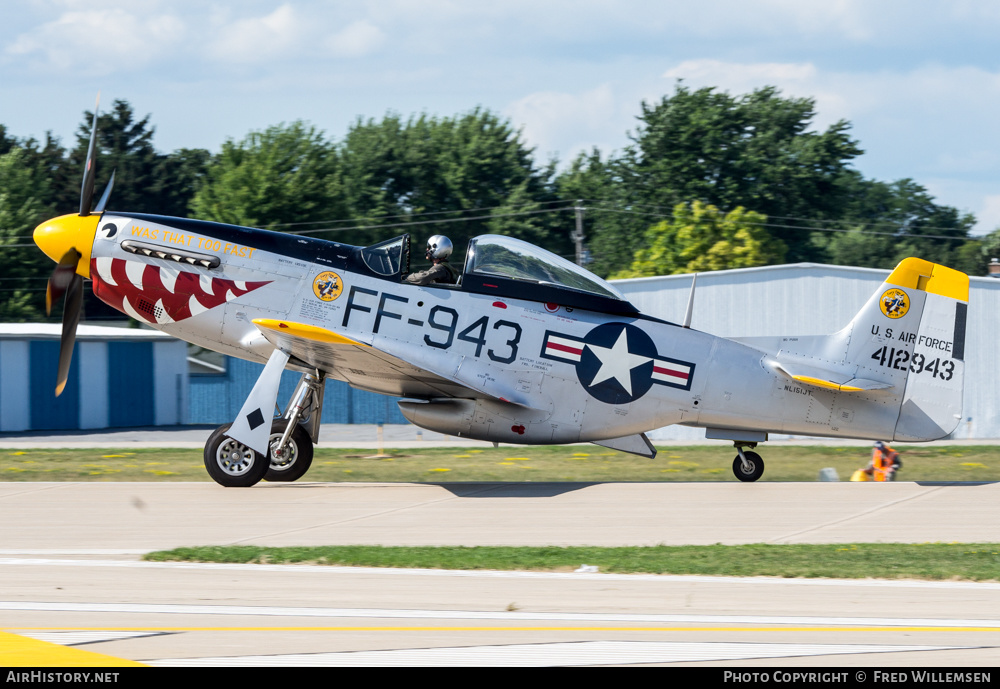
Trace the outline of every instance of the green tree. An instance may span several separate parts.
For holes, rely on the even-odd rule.
[[[345,201],[356,224],[417,221],[426,230],[414,238],[418,246],[425,235],[447,234],[454,242],[459,262],[468,238],[486,232],[509,233],[561,253],[569,250],[568,226],[538,211],[547,209],[554,200],[550,181],[555,165],[537,168],[530,150],[509,123],[488,111],[479,109],[449,119],[422,115],[405,121],[393,113],[380,120],[356,121],[338,148]],[[386,228],[355,232],[353,243],[365,243],[386,237]]]
[[[0,124],[0,155],[3,155],[9,152],[17,143],[17,140],[7,134],[6,125]]]
[[[155,180],[151,190],[157,200],[157,213],[170,216],[185,217],[190,214],[190,206],[194,196],[204,183],[212,157],[208,151],[203,149],[179,149],[158,159],[158,163],[154,175]]]
[[[814,234],[813,243],[822,249],[826,259],[832,263],[889,269],[908,256],[925,258],[978,276],[985,269],[975,248],[976,242],[967,236],[975,223],[975,217],[951,207],[938,205],[924,187],[907,178],[890,183],[865,179],[853,170],[841,179],[839,186],[847,192],[841,221],[830,223],[833,229],[845,229],[850,231],[834,231]]]
[[[614,157],[604,160],[596,148],[589,152],[581,152],[555,181],[556,193],[559,198],[567,200],[581,200],[585,209],[583,220],[583,232],[589,261],[585,267],[599,275],[606,276],[631,265],[636,252],[642,248],[645,232],[654,217],[662,217],[662,213],[644,206],[636,188],[626,184],[620,173],[622,167]]]
[[[151,114],[137,120],[131,105],[126,100],[114,100],[111,110],[98,116],[97,129],[95,204],[114,170],[115,185],[109,204],[110,209],[168,215],[185,216],[197,186],[204,175],[210,153],[200,149],[184,149],[167,155],[157,152],[153,144],[155,129],[150,123]],[[63,162],[59,171],[52,170],[57,184],[54,204],[62,213],[79,207],[80,189],[93,121],[93,112],[86,112],[76,134],[76,145]],[[47,139],[46,146],[40,150],[37,157],[51,164],[54,153],[61,151],[57,141],[52,142]]]
[[[714,206],[696,201],[675,206],[672,222],[664,221],[650,227],[645,234],[645,247],[638,251],[630,269],[613,274],[614,278],[637,277],[751,267],[783,262],[785,250],[783,243],[770,235],[765,228],[766,216],[740,207],[724,214]]]
[[[743,207],[769,216],[772,234],[787,244],[790,260],[809,260],[816,257],[808,235],[796,227],[804,219],[837,218],[845,195],[836,183],[851,161],[863,152],[849,135],[850,123],[841,120],[821,132],[812,131],[815,103],[809,98],[783,98],[775,87],[764,87],[744,96],[734,96],[708,88],[692,91],[678,83],[673,94],[662,98],[658,103],[643,103],[639,128],[619,162],[624,182],[635,189],[644,204],[670,208],[682,201],[697,200],[723,208]]]
[[[286,229],[294,223],[312,223],[343,215],[338,213],[336,153],[320,131],[300,121],[287,125],[276,125],[261,131],[252,132],[240,141],[227,140],[218,155],[208,164],[204,178],[190,204],[195,217],[222,222],[273,229]]]
[[[155,130],[149,126],[150,115],[137,121],[130,105],[125,100],[116,100],[109,112],[99,115],[97,123],[95,204],[114,170],[116,177],[112,206],[119,209],[143,212],[159,212],[151,201],[150,188],[154,185],[158,156],[151,142]],[[94,114],[88,110],[78,128],[76,146],[70,151],[66,162],[69,169],[76,172],[67,176],[67,188],[64,193],[78,208],[82,176],[84,172]]]
[[[48,259],[36,248],[31,239],[33,228],[43,219],[45,208],[41,200],[47,193],[47,181],[27,162],[28,156],[22,147],[14,146],[6,154],[0,155],[0,265],[4,266],[2,278],[0,278],[0,321],[17,322],[40,320],[44,315],[45,280],[51,269]]]

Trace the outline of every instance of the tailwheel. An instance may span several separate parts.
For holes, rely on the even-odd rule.
[[[263,456],[226,435],[232,424],[226,424],[216,429],[209,438],[205,446],[204,455],[204,464],[211,478],[221,485],[228,487],[251,487],[263,479],[268,469],[268,465]]]
[[[289,426],[290,420],[282,418],[273,420],[269,444],[269,457],[270,463],[263,479],[270,482],[289,482],[294,481],[302,477],[310,467],[313,457],[313,443],[308,433],[299,423],[295,422],[284,448],[280,448],[281,441]]]
[[[759,454],[751,451],[744,451],[738,447],[739,455],[734,459],[733,466],[733,471],[736,477],[743,482],[755,482],[761,477],[764,471],[764,463]]]

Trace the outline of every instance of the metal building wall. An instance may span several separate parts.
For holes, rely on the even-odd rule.
[[[156,332],[81,326],[66,386],[60,397],[55,397],[60,325],[0,325],[0,432],[39,430],[65,430],[181,424],[187,418],[187,344]]]
[[[787,265],[713,272],[698,274],[691,328],[725,337],[740,337],[786,335],[821,335],[833,333],[848,323],[889,274],[886,270],[812,264]],[[1000,380],[1000,363],[997,358],[1000,335],[997,316],[1000,312],[1000,280],[989,278],[971,278],[966,347],[965,387],[963,420],[952,436],[959,438],[1000,438],[1000,408],[996,393]],[[691,274],[615,281],[615,285],[644,313],[678,323],[683,321],[692,279]],[[673,426],[649,434],[655,439],[696,439],[704,437],[704,430]]]
[[[262,365],[238,359],[226,357],[226,374],[192,374],[190,378],[190,413],[187,422],[195,424],[221,424],[233,422],[262,370]],[[325,391],[322,423],[354,423],[365,424],[376,423],[404,424],[408,423],[399,411],[395,398],[355,389],[341,381],[328,380]],[[284,409],[301,375],[291,371],[284,371],[276,402]]]

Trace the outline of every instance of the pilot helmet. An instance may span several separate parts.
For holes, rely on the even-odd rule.
[[[453,248],[452,242],[446,236],[440,235],[434,235],[427,240],[426,255],[428,259],[446,259],[451,255]]]

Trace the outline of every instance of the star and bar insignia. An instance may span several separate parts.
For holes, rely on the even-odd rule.
[[[540,354],[542,358],[574,364],[580,381],[586,391],[596,398],[610,404],[620,404],[630,402],[645,395],[654,383],[690,391],[695,364],[659,356],[654,342],[642,329],[627,323],[605,323],[594,328],[583,338],[546,330]]]

